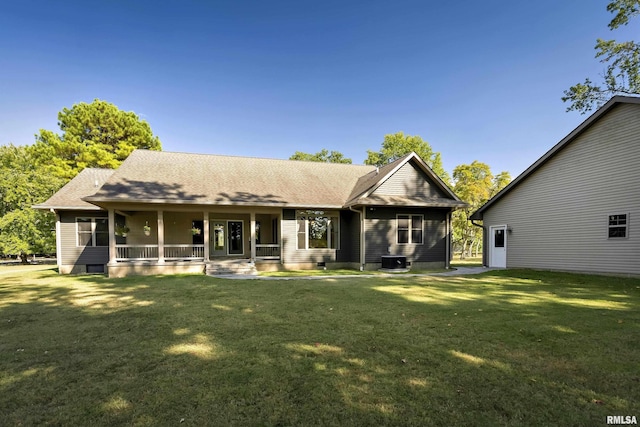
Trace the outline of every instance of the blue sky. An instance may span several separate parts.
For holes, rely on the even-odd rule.
[[[0,144],[31,144],[40,128],[57,131],[57,112],[76,103],[104,99],[147,120],[162,142],[164,150],[279,158],[287,158],[295,151],[315,152],[323,148],[340,151],[362,164],[368,149],[378,150],[385,134],[399,132],[420,136],[441,153],[445,169],[451,172],[456,165],[478,160],[488,163],[494,172],[506,170],[516,176],[587,117],[565,111],[567,105],[560,100],[563,90],[589,76],[597,80],[604,67],[594,59],[595,38],[638,39],[630,27],[613,32],[606,27],[612,16],[606,10],[607,1],[584,0],[494,1],[270,1],[34,1],[5,1],[0,11]]]

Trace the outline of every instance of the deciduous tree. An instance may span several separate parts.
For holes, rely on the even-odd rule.
[[[567,111],[576,110],[583,114],[602,105],[612,96],[618,94],[640,94],[640,44],[634,41],[618,42],[614,40],[597,39],[595,57],[600,59],[601,63],[606,64],[601,85],[597,84],[586,78],[584,82],[575,85],[564,91],[563,101],[571,103]],[[612,31],[629,23],[630,18],[637,16],[640,12],[640,0],[613,0],[607,5],[607,10],[615,14],[608,26]]]
[[[450,175],[444,170],[440,153],[433,150],[429,143],[425,141],[419,136],[406,135],[402,132],[396,132],[398,133],[385,135],[381,147],[380,151],[367,150],[368,156],[364,164],[371,165],[382,166],[410,153],[414,152],[419,155],[440,178],[446,183],[450,184]]]
[[[489,165],[478,161],[474,161],[470,164],[458,165],[453,171],[454,191],[459,197],[469,205],[467,208],[456,210],[452,217],[454,240],[461,248],[461,259],[471,254],[474,247],[477,251],[480,246],[482,237],[480,228],[473,225],[469,219],[470,215],[508,184],[511,180],[510,173],[505,171],[494,176],[491,171]]]
[[[338,151],[330,151],[326,149],[323,149],[319,152],[314,154],[297,151],[288,159],[291,160],[298,160],[319,162],[351,164],[352,163],[352,159],[344,157],[342,153]]]
[[[28,147],[9,145],[0,147],[0,253],[7,255],[15,255],[31,253],[55,253],[55,220],[54,215],[48,212],[38,211],[30,208],[34,204],[40,203],[48,198],[63,185],[64,180],[50,175],[44,167],[38,165]]]

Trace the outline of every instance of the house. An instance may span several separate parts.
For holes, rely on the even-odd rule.
[[[640,275],[640,98],[615,96],[552,148],[471,216],[471,220],[482,220],[484,231],[484,265],[498,267],[515,267],[629,275]]]
[[[413,268],[448,268],[450,256],[451,211],[465,205],[415,152],[382,167],[254,158],[135,150],[116,170],[86,169],[48,200],[35,208],[53,210],[57,218],[58,265],[60,273],[107,272],[112,277],[140,274],[198,272],[215,268],[217,262],[232,260],[261,269],[346,268],[379,269],[383,255],[404,255]]]

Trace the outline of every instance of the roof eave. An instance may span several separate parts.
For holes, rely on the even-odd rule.
[[[365,206],[370,207],[427,207],[446,208],[461,209],[467,207],[467,203],[455,201],[449,202],[421,202],[411,201],[388,203],[390,202],[358,199],[344,206],[346,209]]]
[[[78,206],[46,205],[34,205],[30,208],[41,210],[46,210],[50,211],[52,210],[56,211],[65,210],[84,210],[97,211],[104,210],[100,207],[95,205],[88,206],[86,205],[82,206]]]
[[[342,205],[334,204],[310,204],[300,203],[278,202],[228,202],[188,200],[143,199],[128,199],[89,197],[86,197],[81,199],[89,203],[93,203],[105,209],[112,204],[138,204],[161,205],[173,205],[214,206],[218,206],[231,207],[235,206],[250,207],[269,207],[290,208],[313,209],[342,209]]]

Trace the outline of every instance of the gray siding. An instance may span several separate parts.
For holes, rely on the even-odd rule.
[[[336,249],[311,249],[301,250],[297,249],[297,223],[296,219],[287,219],[286,214],[282,223],[282,234],[283,238],[282,245],[282,260],[284,264],[291,263],[305,263],[332,262],[336,261]]]
[[[381,255],[406,255],[409,262],[446,262],[446,223],[447,209],[389,208],[374,208],[374,210],[367,209],[366,216],[366,263],[381,263]],[[396,214],[418,214],[423,215],[423,244],[397,244]]]
[[[108,254],[108,247],[91,247],[77,246],[76,217],[86,217],[107,218],[107,212],[93,212],[60,211],[60,235],[56,237],[60,239],[62,252],[61,257],[61,261],[62,265],[107,264],[109,259]]]
[[[306,263],[329,262],[359,262],[360,258],[360,218],[357,213],[350,211],[340,211],[340,240],[339,249],[315,249],[301,250],[297,249],[297,234],[296,221],[290,214],[283,213],[282,230],[283,239],[282,252],[282,258],[284,263]]]
[[[410,162],[408,162],[397,171],[377,188],[372,194],[377,195],[406,196],[417,195],[433,197],[450,197],[443,193],[441,189],[434,185],[428,177],[417,167]]]
[[[520,267],[577,271],[640,274],[640,175],[637,168],[640,163],[640,106],[633,104],[620,104],[603,116],[589,128],[485,212],[483,218],[486,229],[491,225],[507,224],[513,231],[507,234],[507,267]],[[629,214],[628,239],[608,239],[608,214]]]

